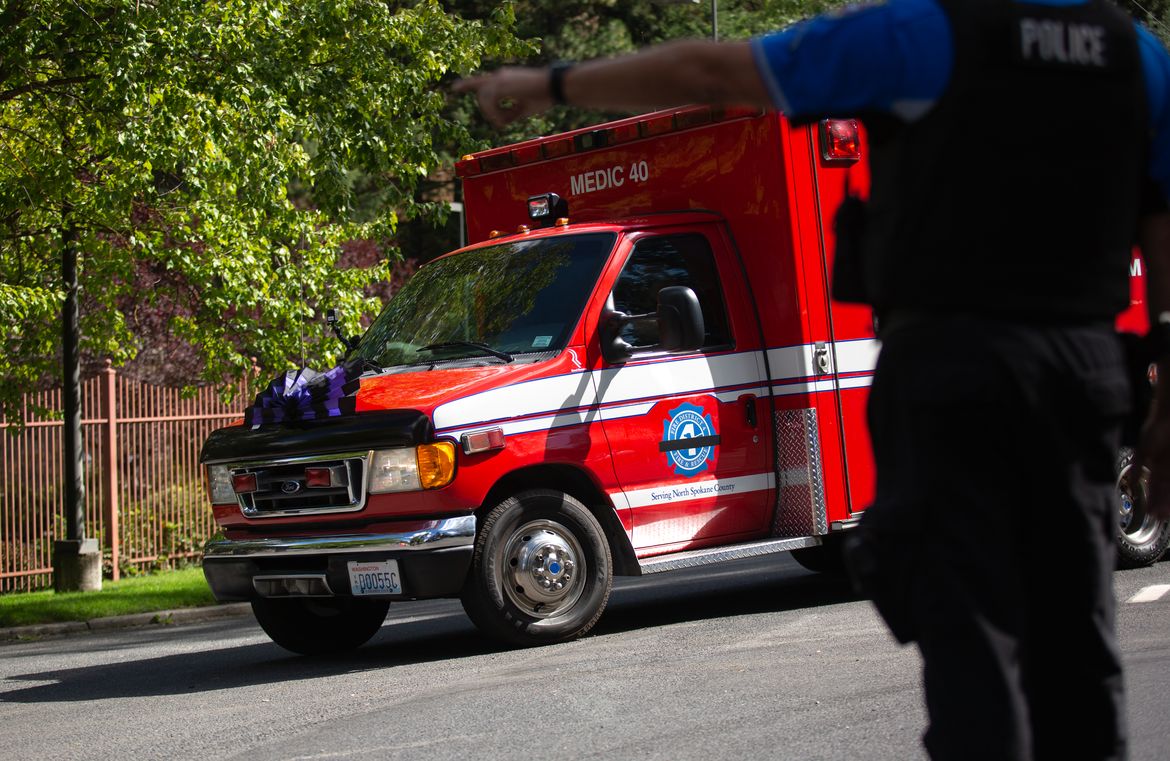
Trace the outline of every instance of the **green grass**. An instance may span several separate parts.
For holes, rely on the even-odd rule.
[[[57,593],[50,591],[0,594],[0,628],[54,622],[85,621],[96,618],[135,613],[161,611],[215,604],[200,567],[123,579],[117,582],[104,581],[101,592],[81,592]]]

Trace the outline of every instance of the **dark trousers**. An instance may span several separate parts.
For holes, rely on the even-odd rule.
[[[878,474],[877,495],[861,526],[880,551],[878,607],[901,639],[917,642],[924,660],[924,683],[930,723],[924,743],[934,759],[1119,759],[1125,756],[1122,667],[1114,632],[1115,606],[1111,583],[1116,525],[1114,460],[1130,398],[1119,341],[1107,327],[1036,327],[959,316],[901,321],[885,334],[868,410]]]

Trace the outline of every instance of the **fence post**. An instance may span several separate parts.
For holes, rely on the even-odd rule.
[[[118,471],[117,438],[116,372],[112,366],[112,361],[107,359],[101,391],[102,405],[105,415],[105,428],[103,440],[105,478],[103,482],[104,532],[104,544],[110,550],[112,567],[112,581],[118,581],[120,577],[120,544]]]

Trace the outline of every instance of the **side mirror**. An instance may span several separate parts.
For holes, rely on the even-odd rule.
[[[603,313],[599,329],[604,359],[612,363],[623,362],[631,357],[635,349],[646,351],[671,352],[693,351],[702,347],[705,339],[705,328],[701,308],[693,290],[683,286],[671,286],[659,290],[656,313],[628,315],[608,309]],[[621,337],[624,327],[630,323],[655,321],[659,342],[653,345],[633,347]]]
[[[703,345],[705,338],[705,326],[700,304],[694,291],[688,287],[680,286],[671,286],[662,289],[658,292],[656,317],[658,322],[659,340],[659,349],[673,352],[698,350]]]

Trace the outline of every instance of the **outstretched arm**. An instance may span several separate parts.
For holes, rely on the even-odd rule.
[[[1154,392],[1154,400],[1144,425],[1137,452],[1137,463],[1151,469],[1149,500],[1149,511],[1154,517],[1170,519],[1170,355],[1164,352],[1157,358],[1158,382]],[[1170,210],[1144,218],[1141,229],[1140,243],[1147,274],[1147,300],[1152,326],[1156,324],[1158,316],[1170,310]]]
[[[563,92],[567,103],[588,108],[636,111],[698,103],[771,107],[771,102],[748,42],[718,42],[692,40],[661,44],[632,55],[586,62],[573,66],[563,77]],[[475,92],[481,109],[488,120],[497,126],[545,111],[553,105],[548,68],[506,67],[491,73],[462,80],[453,87],[458,92]]]

